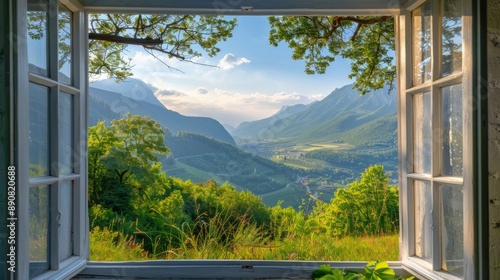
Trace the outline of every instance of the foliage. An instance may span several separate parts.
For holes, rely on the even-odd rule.
[[[125,236],[119,232],[110,230],[109,228],[94,227],[90,232],[90,253],[92,261],[115,261],[138,260],[146,260],[150,259],[148,252],[144,250],[142,244],[136,242],[132,236]]]
[[[214,56],[221,50],[216,46],[220,41],[224,41],[232,36],[232,31],[236,25],[236,19],[226,19],[221,16],[210,16],[178,15],[172,14],[166,15],[92,14],[89,20],[90,43],[89,48],[89,73],[96,75],[106,73],[110,78],[114,77],[120,80],[132,75],[130,61],[126,61],[125,54],[127,44],[138,44],[143,46],[145,50],[156,57],[156,53],[167,54],[169,58],[176,58],[183,61],[189,61],[193,58],[201,56],[203,51],[210,56]],[[141,43],[149,40],[149,43]]]
[[[338,189],[330,204],[320,203],[316,208],[314,213],[315,217],[326,231],[331,233],[336,236],[355,236],[377,234],[386,234],[397,232],[399,225],[399,215],[398,192],[397,188],[388,184],[388,175],[384,173],[384,166],[376,165],[366,169],[360,180],[350,183],[347,187]]]
[[[157,195],[164,191],[166,177],[161,168],[160,159],[156,156],[168,153],[168,149],[164,144],[164,132],[160,125],[147,117],[133,116],[129,114],[121,119],[112,121],[110,126],[106,126],[104,122],[100,122],[95,126],[89,128],[88,152],[89,156],[89,206],[100,204],[106,205],[119,213],[129,211],[133,205],[133,201],[149,199],[152,195]]]
[[[313,280],[350,280],[359,279],[380,280],[413,279],[413,277],[405,278],[396,275],[394,270],[390,268],[387,262],[382,261],[380,262],[369,262],[364,268],[362,273],[351,271],[342,271],[339,269],[333,269],[328,265],[320,265],[320,267],[313,272],[312,277]]]
[[[370,167],[362,176],[360,181],[352,183],[342,191],[337,191],[337,197],[329,203],[316,202],[311,211],[297,211],[290,207],[284,208],[279,204],[270,208],[265,206],[260,197],[248,191],[238,191],[228,183],[219,185],[213,179],[202,183],[196,183],[166,176],[156,155],[166,152],[168,148],[164,146],[160,126],[147,118],[129,115],[119,120],[112,120],[110,127],[101,122],[89,129],[89,187],[91,228],[96,228],[92,234],[99,238],[109,237],[111,243],[103,243],[110,251],[102,250],[98,254],[110,255],[115,250],[135,250],[134,256],[140,257],[146,254],[148,258],[181,259],[179,258],[276,259],[328,260],[370,259],[382,256],[387,259],[396,259],[398,246],[397,231],[397,217],[393,212],[397,207],[397,192],[387,185],[388,180],[381,166]],[[345,214],[349,212],[364,215],[359,218]],[[375,250],[373,243],[388,244]],[[121,180],[120,174],[127,174]],[[369,235],[381,235],[376,238]]]
[[[285,16],[281,17],[269,17],[271,27],[269,39],[272,46],[276,46],[283,40],[293,50],[292,59],[305,61],[305,70],[306,74],[325,73],[328,66],[339,56],[352,60],[350,78],[355,80],[354,88],[363,94],[369,91],[382,88],[386,84],[393,88],[396,74],[393,58],[393,53],[395,46],[393,17],[383,16]]]

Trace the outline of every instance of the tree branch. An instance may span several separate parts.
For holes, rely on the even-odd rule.
[[[159,39],[145,38],[146,39],[140,38],[129,38],[115,35],[105,34],[93,33],[89,33],[89,39],[92,40],[98,40],[112,42],[116,43],[120,43],[132,45],[150,46],[154,46],[163,44],[163,40]]]

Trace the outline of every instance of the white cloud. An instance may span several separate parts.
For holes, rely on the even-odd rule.
[[[207,94],[197,94],[198,89],[193,92],[182,95],[174,94],[166,95],[168,94],[157,95],[158,99],[168,108],[185,115],[212,117],[222,123],[228,124],[235,126],[244,121],[249,121],[256,120],[268,117],[274,114],[285,105],[307,104],[324,97],[323,95],[308,96],[295,93],[279,92],[269,95],[257,92],[249,94],[227,91],[222,89],[216,88],[212,91],[202,88],[208,92]],[[174,92],[170,90],[167,92]]]
[[[243,57],[237,57],[233,54],[232,53],[228,53],[221,59],[217,66],[225,70],[228,70],[233,68],[236,66],[247,63],[250,63],[251,61]]]
[[[185,96],[186,94],[180,91],[174,90],[168,90],[163,89],[165,90],[156,90],[154,94],[157,98],[161,97],[162,96]]]
[[[203,87],[197,87],[199,88],[195,89],[195,92],[198,94],[208,94],[209,91],[205,88]]]

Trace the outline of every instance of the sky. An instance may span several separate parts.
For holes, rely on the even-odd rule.
[[[138,47],[130,47],[126,55],[132,59],[134,77],[154,86],[158,89],[155,95],[167,108],[188,116],[205,116],[214,118],[223,124],[235,127],[244,121],[258,120],[272,115],[285,105],[307,104],[325,97],[335,89],[353,82],[347,78],[350,71],[349,61],[338,58],[323,75],[308,75],[304,73],[305,65],[303,61],[294,61],[291,57],[292,52],[284,42],[277,47],[273,47],[268,43],[269,25],[266,17],[250,16],[238,17],[238,25],[233,32],[233,37],[224,42],[219,43],[220,53],[215,57],[204,56],[194,61],[219,67],[209,67],[167,58],[163,55],[157,55],[167,64],[182,71],[169,70],[165,65]]]

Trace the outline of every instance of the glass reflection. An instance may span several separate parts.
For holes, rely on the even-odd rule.
[[[50,149],[49,118],[49,88],[34,83],[30,83],[29,86],[29,159],[30,177],[46,176],[50,174],[50,159],[49,155]]]
[[[442,268],[450,273],[459,277],[463,277],[464,265],[464,257],[463,214],[463,196],[462,187],[444,185],[441,187],[442,207],[441,212],[442,236]]]
[[[428,92],[424,93],[420,93],[413,96],[413,142],[414,172],[430,174],[431,172],[432,137],[431,136],[431,94]]]
[[[49,232],[50,206],[49,185],[42,186],[30,187],[29,192],[29,255],[30,259],[29,268],[29,273],[31,279],[41,274],[49,269]]]
[[[45,76],[48,76],[48,36],[47,32],[48,12],[48,0],[28,0],[27,23],[27,27],[28,39],[27,37],[28,55],[29,71],[33,73]]]
[[[442,0],[442,12],[443,10],[442,21],[442,76],[446,76],[461,71],[462,67],[462,0]]]
[[[429,182],[415,181],[414,184],[414,222],[415,244],[415,255],[427,261],[431,261],[432,257],[432,204],[431,187]]]
[[[432,77],[431,66],[431,5],[429,1],[424,4],[412,12],[412,46],[413,68],[413,85],[419,85],[431,80]]]
[[[58,49],[59,61],[58,65],[59,69],[59,80],[63,83],[67,84],[71,84],[72,75],[71,71],[72,57],[72,53],[71,49],[72,45],[71,36],[71,23],[72,15],[69,9],[64,6],[60,4],[59,6],[58,21]]]
[[[60,156],[59,165],[59,170],[60,174],[68,174],[73,173],[73,97],[71,94],[60,92],[59,97],[59,121],[58,119],[59,127],[59,158]]]
[[[59,257],[61,261],[73,255],[72,223],[73,219],[73,181],[67,181],[60,183],[60,200],[61,218],[60,222],[59,243]]]
[[[463,172],[463,134],[462,111],[462,85],[455,85],[453,86],[442,88],[442,128],[443,136],[442,157],[443,161],[442,172],[442,176],[462,176]]]

